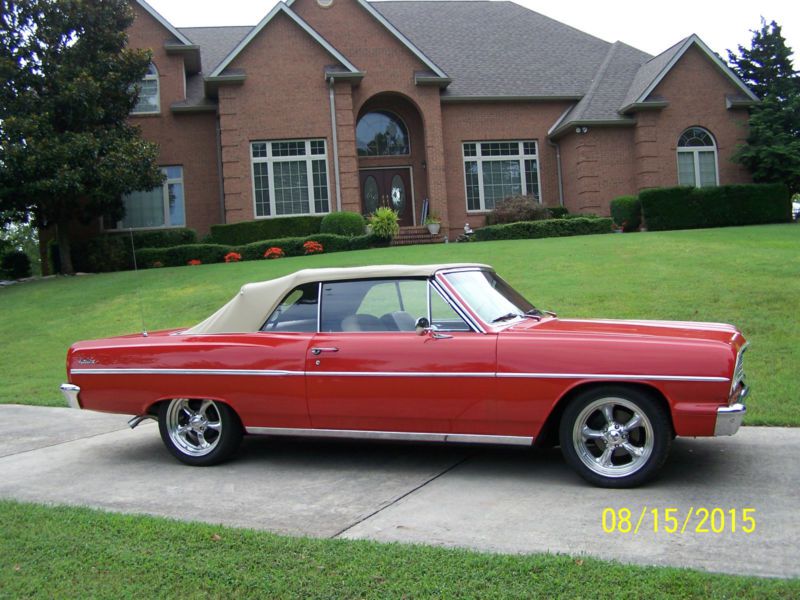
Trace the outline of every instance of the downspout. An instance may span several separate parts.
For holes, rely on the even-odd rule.
[[[342,208],[339,163],[338,138],[337,131],[337,124],[335,110],[334,77],[329,77],[329,95],[331,119],[332,137],[334,165],[335,184],[336,194],[336,204],[337,212],[341,212]]]
[[[219,111],[217,111],[215,123],[216,135],[217,164],[218,170],[219,201],[221,214],[220,215],[220,224],[226,224],[226,213],[224,187],[224,180],[222,154],[221,135],[221,128]]]
[[[554,142],[548,138],[548,144],[555,149],[556,153],[557,169],[558,186],[559,194],[559,204],[562,208],[564,205],[563,182],[562,172],[562,168],[560,150],[560,145]]]

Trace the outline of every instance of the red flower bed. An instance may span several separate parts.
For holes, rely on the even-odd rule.
[[[264,254],[264,258],[269,259],[275,259],[284,257],[284,251],[279,247],[271,247],[266,250]]]
[[[323,253],[323,247],[321,243],[311,240],[309,240],[303,244],[304,249],[306,255],[318,253]]]

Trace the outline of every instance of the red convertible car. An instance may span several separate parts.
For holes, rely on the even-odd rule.
[[[534,307],[487,266],[478,264],[416,265],[303,270],[274,280],[245,285],[231,301],[195,327],[80,342],[70,347],[67,358],[68,382],[61,387],[72,407],[133,415],[131,428],[148,418],[157,418],[162,439],[173,456],[190,465],[213,465],[233,455],[244,434],[306,436],[523,445],[560,444],[565,460],[590,483],[608,487],[630,487],[652,478],[664,463],[674,436],[730,435],[738,431],[745,409],[743,401],[748,392],[741,360],[747,343],[735,326],[710,323],[563,319]]]

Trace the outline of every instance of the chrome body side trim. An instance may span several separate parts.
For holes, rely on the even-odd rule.
[[[738,402],[729,406],[725,406],[717,408],[717,414],[714,433],[715,436],[727,436],[735,434],[738,430],[746,413],[746,408],[744,404]]]
[[[684,381],[707,382],[727,382],[731,380],[727,377],[707,376],[660,375],[607,374],[587,373],[497,373],[497,378],[520,378],[553,379],[593,379],[616,380],[630,380],[639,381],[643,380],[662,381]]]
[[[408,432],[327,429],[297,428],[247,427],[246,433],[256,435],[296,436],[334,438],[417,441],[430,442],[469,443],[531,446],[534,438],[529,436],[514,436],[475,434]]]
[[[72,384],[65,383],[60,386],[60,389],[67,401],[70,408],[77,409],[81,408],[79,400],[80,387]]]
[[[190,375],[225,375],[240,376],[244,375],[257,376],[305,376],[305,371],[271,370],[223,369],[169,369],[147,368],[96,368],[94,369],[72,369],[71,374],[76,375]]]
[[[72,375],[197,375],[230,376],[258,376],[275,377],[298,376],[357,377],[409,377],[432,378],[518,378],[541,379],[575,379],[652,381],[729,382],[730,378],[710,376],[605,374],[599,373],[541,373],[523,372],[519,373],[473,372],[421,372],[399,371],[319,371],[261,370],[239,369],[189,369],[127,368],[87,368],[71,370]]]

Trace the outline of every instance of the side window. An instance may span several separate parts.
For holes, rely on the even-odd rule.
[[[471,331],[470,327],[432,286],[429,290],[430,296],[431,322],[433,328],[438,331]]]
[[[268,318],[260,330],[264,331],[297,332],[317,332],[317,324],[318,294],[319,283],[310,283],[297,287],[286,296]]]
[[[404,279],[402,280],[373,280],[329,283],[323,284],[321,331],[372,332],[414,332],[416,319],[427,314],[426,283],[424,279]]]

